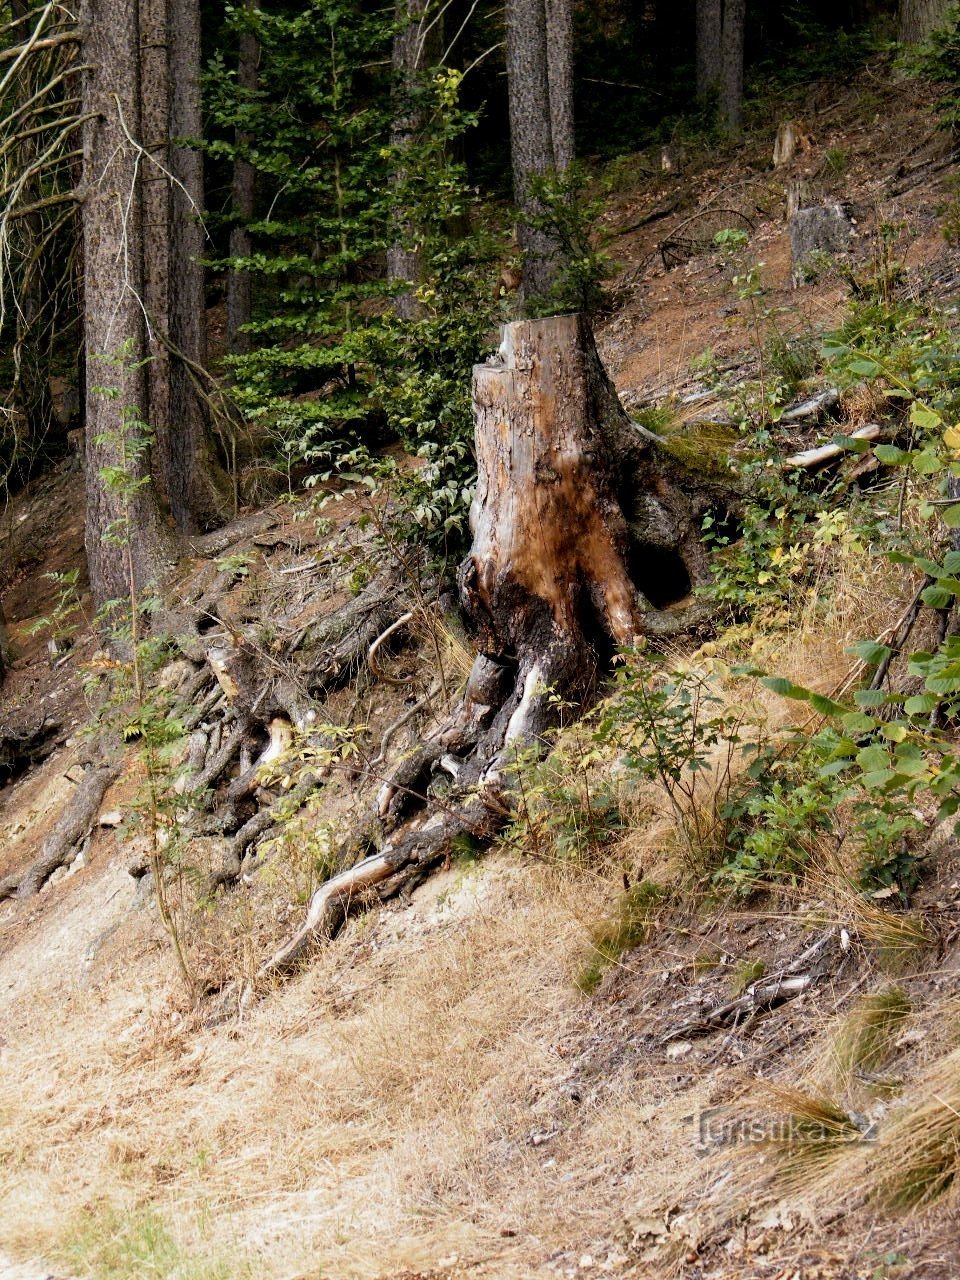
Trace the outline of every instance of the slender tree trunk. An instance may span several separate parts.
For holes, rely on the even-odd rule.
[[[722,41],[722,78],[720,90],[720,111],[721,123],[728,136],[735,137],[741,132],[743,120],[743,96],[744,50],[746,0],[725,0],[723,18]]]
[[[717,91],[721,78],[722,0],[697,0],[696,9],[696,91],[698,99],[704,100]]]
[[[558,247],[545,232],[531,228],[528,220],[541,212],[533,190],[536,179],[568,163],[572,153],[573,106],[565,98],[572,90],[569,0],[555,0],[555,25],[551,39],[548,35],[546,0],[508,0],[506,52],[514,197],[522,218],[518,237],[523,255],[523,291],[527,299],[547,295],[559,268]],[[562,135],[555,150],[553,127],[554,119]],[[554,53],[553,87],[548,55]],[[551,86],[557,91],[551,100]],[[558,167],[558,157],[565,162]]]
[[[431,0],[398,0],[396,14],[398,27],[394,37],[392,57],[395,85],[396,110],[391,131],[391,144],[400,154],[414,142],[426,123],[426,113],[417,95],[425,89],[423,73],[436,64],[443,52],[443,19]],[[412,242],[414,229],[399,210],[396,217],[395,237],[387,253],[387,275],[390,282],[415,284],[421,277],[420,253]],[[404,318],[412,318],[420,311],[413,290],[405,289],[395,297],[396,311]],[[402,170],[396,176],[401,183],[405,175]]]
[[[170,391],[171,361],[167,343],[169,322],[171,282],[170,274],[171,196],[169,174],[170,101],[167,0],[138,0],[140,39],[140,131],[129,130],[146,150],[137,176],[142,209],[143,300],[146,311],[148,347],[146,420],[150,423],[156,442],[156,478],[161,496],[170,503],[174,476],[175,429],[171,418]]]
[[[238,128],[235,141],[240,153],[234,163],[232,186],[232,215],[234,220],[229,239],[229,254],[231,258],[248,258],[252,252],[252,239],[248,225],[254,217],[256,180],[254,166],[242,155],[255,141],[248,132]],[[226,310],[227,347],[232,354],[247,354],[251,349],[251,335],[244,328],[250,323],[252,312],[252,280],[249,271],[233,268],[228,272]],[[238,57],[237,84],[242,95],[252,95],[257,89],[260,52],[259,40],[253,31],[244,28],[240,34]],[[244,11],[248,14],[255,8],[255,0],[243,0]]]
[[[553,166],[558,173],[564,172],[575,160],[574,103],[574,25],[573,0],[545,0],[545,22],[547,42],[547,73],[550,109]]]
[[[40,324],[44,289],[44,269],[47,265],[48,254],[40,249],[44,223],[38,212],[19,219],[19,230],[24,240],[18,254],[26,265],[17,294],[16,331],[13,353],[13,384],[10,392],[18,423],[15,428],[22,437],[17,446],[29,471],[37,450],[41,449],[55,425],[55,418],[49,386],[50,354],[43,336],[49,337],[49,324]],[[36,160],[39,139],[34,136],[23,138],[18,145],[19,159],[24,171]],[[15,20],[23,21],[31,10],[27,0],[11,0],[10,13]],[[42,197],[38,183],[35,179],[23,191],[22,204],[29,205]],[[17,31],[26,35],[27,26],[25,22]]]
[[[149,456],[136,444],[148,402],[144,358],[148,352],[142,300],[144,279],[142,214],[138,177],[142,160],[130,139],[140,137],[139,7],[135,0],[90,0],[85,12],[84,61],[93,67],[86,75],[84,111],[93,117],[84,124],[84,202],[82,212],[84,252],[84,341],[86,364],[86,546],[91,588],[97,605],[128,595],[131,575],[140,586],[156,578],[164,565],[164,538],[155,495],[149,484]]]
[[[3,684],[8,666],[8,642],[6,621],[2,605],[0,602],[0,687]]]
[[[949,6],[949,0],[901,0],[898,21],[898,39],[903,43],[920,43],[943,23]]]
[[[196,381],[207,364],[206,298],[203,216],[205,205],[203,152],[187,142],[201,139],[203,131],[201,91],[201,20],[199,0],[170,0],[171,167],[172,176],[170,257],[173,286],[170,299],[169,334],[173,353],[170,372],[171,464],[168,486],[171,509],[177,529],[187,533],[216,524],[224,509],[225,480],[213,449],[207,411]]]

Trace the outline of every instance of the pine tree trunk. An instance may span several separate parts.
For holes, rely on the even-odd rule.
[[[231,258],[248,258],[252,252],[252,238],[248,227],[254,216],[256,177],[254,168],[244,154],[254,141],[249,133],[238,129],[235,140],[239,153],[234,162],[231,197],[233,223],[229,239],[229,254]],[[252,281],[250,272],[232,267],[227,275],[226,324],[228,349],[231,354],[248,354],[252,348],[251,335],[245,329],[252,317]],[[253,31],[245,29],[240,34],[237,70],[237,86],[241,93],[249,96],[257,90],[260,52],[259,40]],[[251,13],[255,6],[255,0],[243,0],[244,12]]]
[[[128,595],[131,574],[140,586],[156,578],[164,566],[165,541],[154,492],[149,485],[149,456],[131,447],[139,430],[130,419],[143,419],[148,404],[144,365],[147,347],[143,308],[143,230],[138,177],[142,162],[131,140],[140,137],[139,8],[128,0],[92,0],[85,17],[84,61],[91,66],[85,85],[84,165],[83,242],[85,274],[84,297],[86,500],[85,540],[92,593],[97,604]],[[140,487],[124,496],[114,482],[119,475]]]
[[[573,0],[545,0],[545,20],[547,44],[547,73],[550,109],[553,166],[558,173],[564,172],[575,160],[574,105],[574,25]]]
[[[478,482],[471,515],[472,548],[460,571],[461,599],[478,633],[479,657],[467,688],[464,719],[480,733],[473,757],[487,762],[485,775],[498,771],[503,749],[531,743],[556,719],[556,697],[584,705],[615,647],[633,645],[646,633],[681,630],[699,617],[701,607],[686,600],[694,586],[710,577],[699,533],[702,514],[724,498],[661,452],[629,422],[599,360],[589,324],[583,316],[570,315],[506,325],[498,363],[479,366],[473,371]]]
[[[572,104],[559,100],[562,93],[572,90],[572,77],[566,64],[566,38],[562,32],[566,0],[558,0],[558,30],[554,40],[556,101],[552,103],[548,53],[548,32],[545,0],[508,0],[506,52],[514,197],[522,218],[518,236],[523,254],[523,293],[528,299],[547,295],[559,268],[558,247],[544,231],[532,229],[527,220],[541,212],[533,190],[536,179],[557,168],[553,134],[553,120],[556,116],[559,127],[570,131],[559,141],[562,154],[572,151]]]
[[[718,89],[721,78],[721,68],[722,0],[697,0],[696,9],[696,91],[698,99],[705,100]]]
[[[170,300],[170,340],[175,352],[170,372],[171,468],[168,484],[171,509],[176,526],[185,533],[217,524],[225,508],[226,484],[209,436],[207,411],[198,390],[197,373],[206,368],[207,351],[203,216],[205,205],[203,152],[183,143],[202,137],[201,64],[201,21],[199,0],[170,0],[171,170],[172,177],[170,259],[173,284]]]
[[[949,0],[901,0],[898,21],[898,39],[904,44],[920,43],[943,23],[949,6]]]
[[[723,18],[722,41],[722,77],[720,89],[720,118],[725,132],[732,137],[738,136],[742,129],[743,117],[743,85],[746,0],[725,0]]]
[[[398,0],[396,13],[398,26],[394,39],[392,57],[395,85],[396,112],[391,132],[391,146],[401,152],[413,142],[426,123],[425,109],[416,97],[423,88],[423,73],[436,63],[443,54],[443,19],[430,0]],[[411,243],[412,227],[398,214],[396,236],[387,253],[387,275],[390,282],[415,284],[421,277],[420,253]],[[412,289],[406,289],[396,295],[395,304],[398,314],[407,319],[413,318],[420,310]],[[403,172],[396,176],[402,181]]]
[[[156,478],[161,497],[170,503],[174,478],[174,434],[170,402],[170,354],[167,344],[170,303],[170,272],[171,196],[169,178],[170,97],[167,0],[138,0],[140,39],[139,87],[140,131],[130,130],[131,136],[141,142],[150,159],[143,157],[137,177],[142,208],[143,300],[148,320],[147,417],[156,438]]]
[[[17,437],[16,448],[21,457],[25,475],[31,471],[36,451],[48,445],[56,423],[49,386],[50,358],[50,321],[42,323],[44,273],[50,270],[49,253],[42,248],[43,224],[40,214],[34,213],[20,219],[20,234],[24,238],[17,254],[26,266],[18,287],[15,323],[16,331],[13,349],[13,376],[10,396],[16,415],[14,430]],[[24,171],[36,160],[39,144],[37,136],[26,136],[18,144],[19,161]],[[40,199],[42,194],[37,180],[33,180],[22,190],[21,203],[28,205]],[[29,12],[28,0],[11,0],[10,11],[14,20],[23,20]]]

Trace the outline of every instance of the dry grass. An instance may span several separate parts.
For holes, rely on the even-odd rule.
[[[491,1257],[505,1251],[501,1228],[536,1221],[545,1238],[564,1240],[583,1176],[595,1179],[631,1162],[650,1090],[612,1077],[575,1148],[557,1159],[565,1132],[579,1117],[567,1089],[562,1044],[587,1013],[570,977],[585,944],[580,918],[597,916],[612,887],[597,876],[559,880],[556,870],[493,862],[481,870],[450,873],[439,902],[432,887],[407,922],[391,915],[359,922],[303,977],[259,1007],[240,1028],[201,1031],[175,1006],[155,947],[130,960],[144,917],[132,921],[97,967],[94,987],[57,983],[11,1022],[0,1101],[0,1246],[17,1253],[52,1253],[104,1276],[173,1275],[175,1258],[190,1259],[187,1277],[312,1275],[375,1276],[451,1254]],[[106,968],[124,954],[128,959],[120,984]],[[606,1196],[590,1213],[609,1220],[611,1208]],[[555,1135],[541,1146],[531,1142],[536,1132]]]

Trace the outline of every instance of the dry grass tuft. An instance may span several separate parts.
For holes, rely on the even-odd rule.
[[[960,1172],[960,1051],[954,1051],[939,1060],[924,1079],[920,1097],[906,1101],[882,1131],[874,1153],[868,1178],[869,1196],[886,1207],[911,1209],[920,1208],[938,1198],[953,1187]]]
[[[857,1073],[872,1073],[883,1067],[892,1055],[895,1042],[911,1012],[911,1004],[905,992],[900,987],[892,987],[864,996],[842,1021],[828,1050],[829,1059],[844,1085],[849,1085]]]

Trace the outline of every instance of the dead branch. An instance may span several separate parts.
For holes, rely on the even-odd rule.
[[[844,444],[831,443],[795,454],[783,460],[781,466],[786,469],[811,469],[841,457],[850,452],[849,447]],[[850,439],[874,441],[884,434],[883,428],[876,424],[868,424],[850,434]]]

